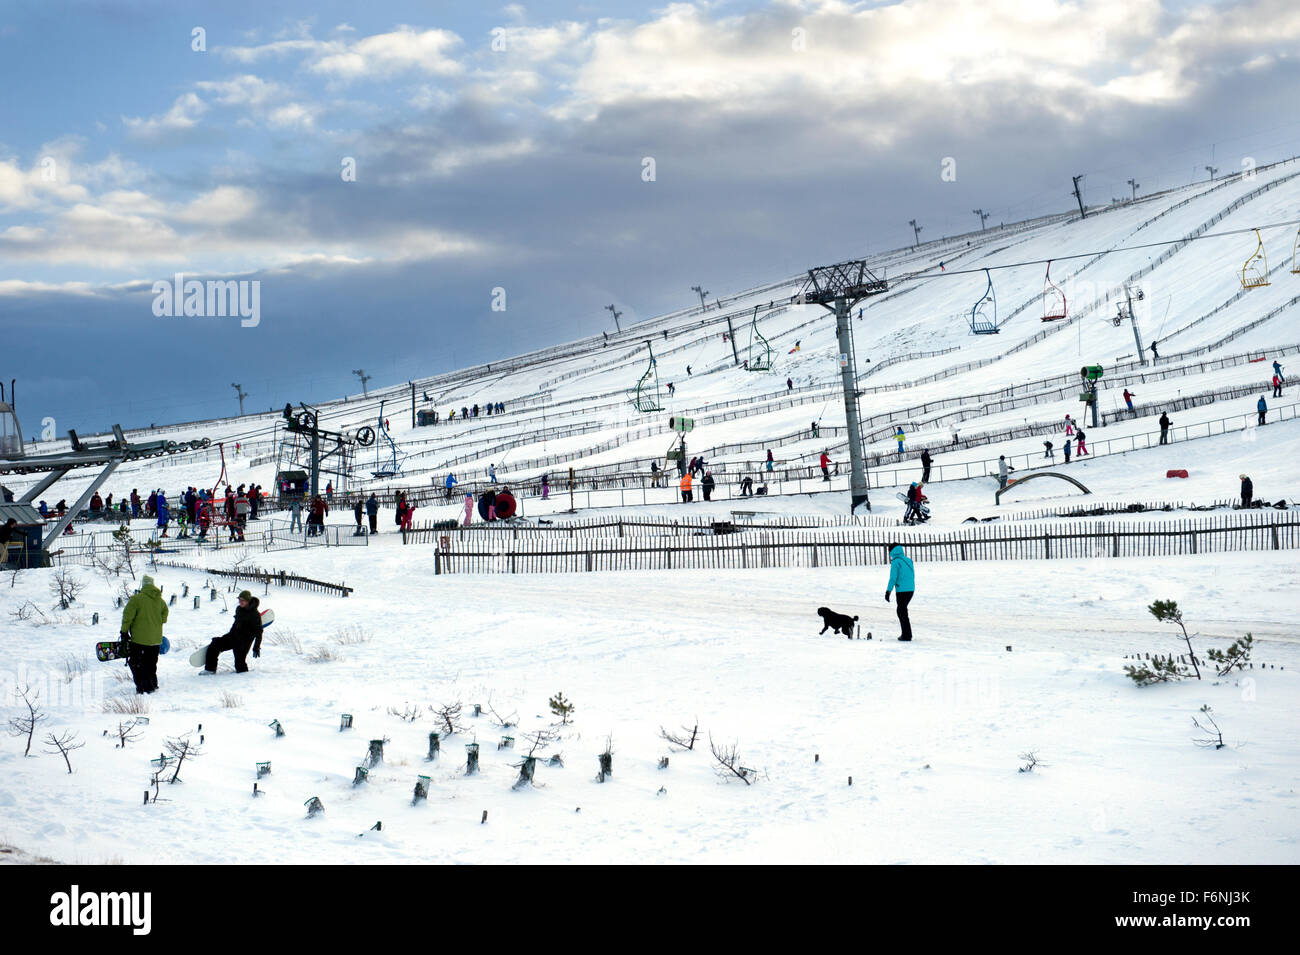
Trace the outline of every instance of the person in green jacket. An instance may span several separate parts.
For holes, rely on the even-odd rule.
[[[908,606],[913,596],[915,587],[915,578],[913,562],[905,554],[903,547],[898,544],[891,544],[889,550],[891,571],[885,596],[886,602],[890,600],[890,592],[897,590],[896,612],[900,622],[901,630],[900,641],[912,641],[912,634],[908,612]]]
[[[142,579],[142,586],[127,602],[124,608],[120,630],[123,641],[130,641],[128,660],[138,694],[151,693],[158,689],[157,662],[163,641],[163,626],[168,618],[168,608],[152,577],[145,575]]]

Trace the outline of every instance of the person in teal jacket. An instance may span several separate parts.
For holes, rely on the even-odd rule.
[[[900,622],[901,630],[900,641],[912,641],[912,636],[908,608],[915,589],[915,578],[913,562],[905,554],[903,547],[898,544],[892,544],[889,551],[891,568],[885,598],[888,603],[892,591],[897,591],[896,611]]]

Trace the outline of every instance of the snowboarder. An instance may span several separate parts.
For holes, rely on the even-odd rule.
[[[1006,489],[1008,482],[1009,472],[1015,470],[1014,467],[1010,466],[1006,460],[1005,455],[999,455],[998,473],[1000,489]]]
[[[1077,455],[1079,457],[1089,454],[1085,444],[1085,434],[1082,429],[1078,429],[1076,433]]]
[[[1244,473],[1239,476],[1241,481],[1241,508],[1250,508],[1253,496],[1253,481]]]
[[[890,561],[890,573],[885,596],[886,602],[890,600],[891,591],[897,590],[896,612],[900,622],[901,632],[898,641],[912,641],[912,633],[908,611],[908,606],[914,594],[915,586],[915,578],[913,562],[906,557],[903,547],[898,544],[892,544],[889,549]]]
[[[705,473],[702,484],[704,499],[707,502],[711,500],[711,495],[716,485],[716,483],[710,471]]]
[[[1282,397],[1282,382],[1280,377],[1275,374],[1272,379],[1273,389],[1273,397]]]
[[[1266,423],[1267,405],[1264,396],[1261,395],[1258,400],[1257,404],[1258,420],[1258,425],[1263,425]]]
[[[921,510],[921,503],[926,500],[921,485],[916,482],[912,482],[906,496],[907,505],[904,517],[904,523],[911,524],[925,520]]]
[[[692,502],[692,486],[693,476],[692,472],[688,470],[682,477],[680,483],[680,489],[683,503],[687,503]]]
[[[1053,443],[1050,440],[1044,441],[1045,453],[1044,457],[1050,460],[1054,464],[1055,464]]]
[[[373,491],[366,502],[366,509],[369,521],[370,531],[372,535],[378,533],[377,520],[379,505],[376,494]]]
[[[122,641],[129,640],[128,665],[132,674],[137,694],[147,694],[158,690],[157,661],[163,638],[163,626],[168,618],[168,608],[152,576],[144,575],[140,589],[129,599],[124,607],[120,630]]]
[[[921,454],[920,460],[921,460],[923,471],[921,482],[922,484],[929,483],[932,460],[928,449],[924,449]]]
[[[829,467],[831,460],[827,450],[824,450],[821,454],[819,460],[824,482],[830,482]]]
[[[903,429],[900,425],[896,430],[894,437],[897,443],[897,452],[901,455],[904,451],[905,434]]]
[[[1123,392],[1123,396],[1128,411],[1135,412],[1133,405],[1132,399],[1135,395],[1125,388]]]
[[[1169,418],[1166,412],[1162,412],[1159,422],[1160,428],[1160,444],[1164,445],[1168,443],[1168,433],[1172,422]]]
[[[235,672],[240,673],[248,672],[247,659],[250,648],[255,659],[260,657],[262,634],[262,623],[259,609],[259,599],[245,589],[238,595],[238,604],[230,630],[222,636],[213,639],[208,645],[203,673],[211,675],[216,673],[219,655],[226,650],[232,651],[235,659]]]

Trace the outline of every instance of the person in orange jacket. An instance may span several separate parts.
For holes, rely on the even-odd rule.
[[[692,502],[693,498],[692,489],[693,475],[689,470],[683,474],[680,482],[680,486],[683,502]]]

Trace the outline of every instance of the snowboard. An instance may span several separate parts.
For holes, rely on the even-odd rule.
[[[190,656],[189,661],[192,666],[201,668],[205,666],[208,644],[204,644],[197,648]],[[275,620],[273,609],[268,608],[261,611],[260,614],[263,630],[269,627]]]
[[[123,640],[100,642],[96,644],[95,652],[98,660],[102,662],[126,658],[129,653],[130,643],[129,639]],[[165,636],[159,653],[166,654],[170,649],[170,642]]]

